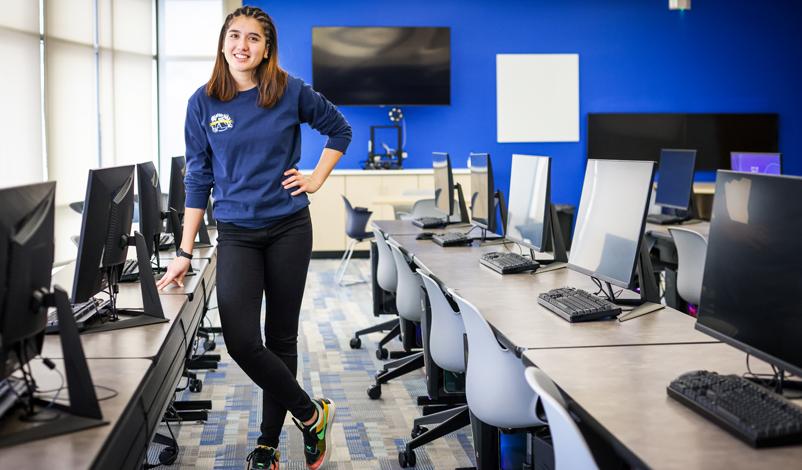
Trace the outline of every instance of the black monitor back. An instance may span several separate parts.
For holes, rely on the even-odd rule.
[[[174,156],[171,161],[171,167],[169,185],[168,203],[167,210],[174,209],[182,216],[185,208],[185,202],[186,196],[184,182],[184,178],[186,171],[186,160],[184,156]],[[171,219],[167,217],[167,232],[173,232]]]
[[[46,310],[35,305],[34,292],[49,293],[54,255],[54,228],[55,182],[49,182],[10,188],[0,189],[0,379],[4,379],[17,368],[40,353],[46,324]]]
[[[131,232],[133,208],[134,165],[90,170],[88,179],[73,286],[72,303],[85,302],[104,288],[104,275],[108,268],[120,267],[125,261],[128,247],[122,243]]]
[[[795,374],[802,375],[802,298],[799,294],[802,279],[802,178],[796,177],[720,171],[717,176],[716,193],[710,227],[697,328],[719,339]]]
[[[149,255],[152,257],[156,249],[157,237],[162,233],[162,219],[161,192],[158,174],[154,165],[152,162],[137,164],[137,182],[139,197],[140,227],[140,231],[145,239]]]
[[[438,210],[449,216],[454,215],[454,184],[452,168],[448,153],[440,152],[432,152],[433,161],[433,171],[435,195],[435,205]]]
[[[471,219],[474,224],[491,232],[496,232],[495,191],[494,184],[494,180],[490,155],[487,153],[470,153],[471,185]]]

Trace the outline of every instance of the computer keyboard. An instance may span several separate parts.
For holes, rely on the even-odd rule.
[[[137,282],[139,279],[138,265],[137,260],[127,259],[125,262],[119,282],[127,283],[128,282]]]
[[[418,227],[426,229],[429,228],[440,228],[446,226],[446,220],[442,218],[432,217],[420,217],[412,220],[412,224]]]
[[[655,224],[664,225],[669,225],[678,224],[687,219],[685,218],[670,214],[649,214],[647,217],[647,222]]]
[[[517,273],[536,270],[540,266],[538,262],[531,259],[515,253],[493,252],[481,255],[480,264],[484,265],[497,272],[503,274]]]
[[[107,309],[109,305],[109,301],[100,299],[92,299],[86,302],[72,305],[72,313],[79,331],[83,330],[89,325],[98,319],[101,312]],[[49,334],[58,333],[59,329],[57,314],[56,310],[51,310],[48,314],[45,332]]]
[[[742,377],[735,375],[720,375],[714,372],[704,371],[695,371],[683,374],[674,380],[667,388],[668,395],[720,426],[737,437],[754,447],[763,447],[798,443],[802,443],[802,409],[783,397]]]
[[[158,251],[163,251],[170,250],[173,246],[174,240],[172,234],[160,234],[159,245]]]
[[[436,234],[431,239],[437,244],[444,247],[465,245],[471,242],[471,239],[467,237],[464,233],[458,232],[446,232],[448,233]]]
[[[609,301],[580,289],[567,287],[554,289],[539,295],[538,303],[570,322],[580,322],[610,319],[618,316],[621,312],[621,308]]]

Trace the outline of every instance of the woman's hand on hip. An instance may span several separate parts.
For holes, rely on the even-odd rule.
[[[171,260],[163,277],[157,281],[157,288],[161,290],[167,287],[172,283],[176,284],[180,287],[184,287],[183,280],[190,268],[190,260],[185,257],[177,257]]]
[[[313,179],[311,176],[305,176],[298,170],[294,168],[284,171],[284,176],[289,176],[282,183],[283,187],[288,190],[294,188],[298,188],[291,193],[292,197],[305,192],[310,194],[315,192],[320,188],[321,184]]]

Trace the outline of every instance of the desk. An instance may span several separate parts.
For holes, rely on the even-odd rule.
[[[99,402],[104,419],[110,424],[74,433],[62,435],[43,440],[34,441],[1,449],[3,468],[49,468],[86,469],[93,465],[97,468],[136,468],[142,464],[138,457],[135,462],[125,458],[127,453],[142,445],[147,446],[150,436],[143,434],[145,425],[145,413],[142,406],[140,385],[151,364],[147,359],[88,359],[88,364],[94,383],[110,387],[119,393],[116,397]],[[33,360],[31,364],[38,384],[44,389],[58,388],[60,381],[56,373],[45,368],[39,360]],[[55,360],[57,367],[64,373],[63,361]],[[110,392],[98,389],[98,397],[107,396]],[[107,455],[112,449],[123,455]]]
[[[745,354],[725,344],[681,345],[666,345],[540,350],[527,351],[524,355],[525,362],[541,368],[562,390],[570,399],[571,408],[593,427],[600,426],[609,439],[617,443],[622,455],[634,466],[646,465],[655,469],[798,468],[802,465],[802,446],[795,446],[755,450],[706,419],[667,396],[666,387],[675,378],[685,372],[702,369],[726,373],[742,374],[745,370]],[[759,372],[768,367],[753,358]]]
[[[569,323],[538,304],[537,297],[541,293],[557,287],[572,286],[594,292],[596,288],[589,276],[566,269],[533,274],[501,275],[479,264],[480,254],[504,249],[501,245],[442,248],[429,240],[417,240],[411,235],[395,235],[391,238],[413,255],[413,260],[418,266],[434,275],[478,308],[504,344],[520,352],[526,349],[651,344],[716,342],[710,337],[694,330],[695,319],[675,310],[668,308],[624,322],[612,321],[577,323]]]

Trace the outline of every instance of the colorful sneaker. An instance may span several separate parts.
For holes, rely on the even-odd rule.
[[[322,398],[313,400],[318,412],[318,417],[317,422],[307,426],[293,418],[296,425],[302,432],[304,437],[305,452],[306,463],[309,470],[317,470],[327,463],[331,455],[334,443],[330,437],[335,414],[335,404],[329,399]]]
[[[247,470],[279,470],[279,464],[280,452],[272,447],[262,445],[258,445],[246,458],[248,465]]]

